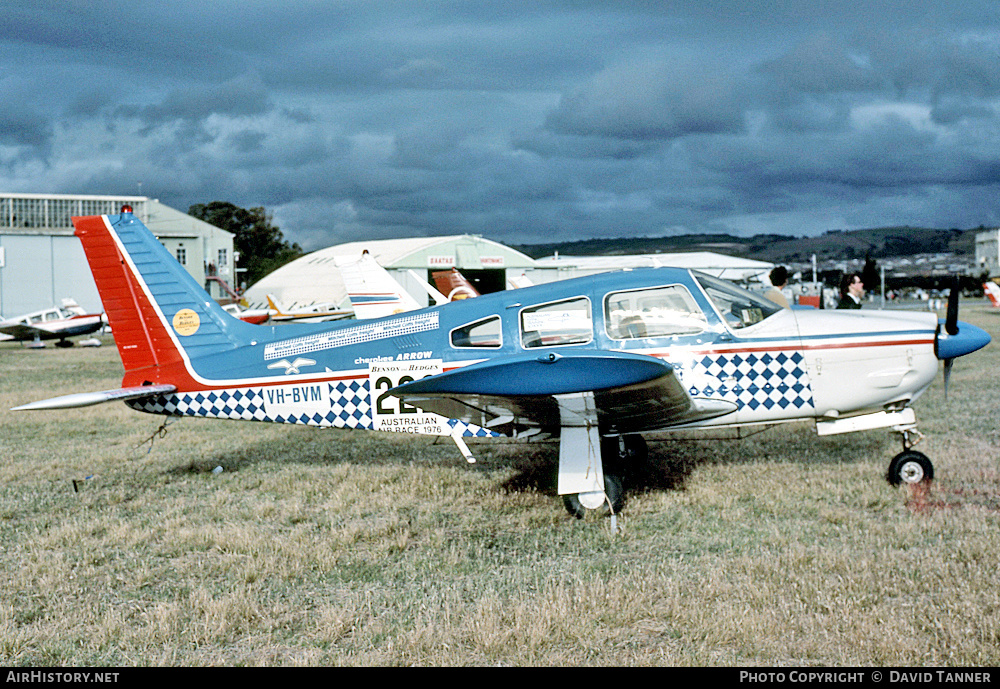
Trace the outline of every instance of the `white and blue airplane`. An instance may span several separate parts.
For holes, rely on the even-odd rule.
[[[120,399],[135,410],[151,413],[450,436],[469,461],[475,461],[464,439],[474,437],[559,438],[558,490],[572,515],[581,516],[592,510],[615,514],[625,504],[621,478],[625,463],[645,459],[644,432],[770,425],[812,420],[820,435],[886,427],[900,433],[904,450],[891,461],[887,477],[892,484],[929,480],[934,472],[929,458],[911,448],[920,437],[911,404],[931,385],[940,365],[984,347],[991,339],[985,331],[957,320],[957,300],[943,323],[931,312],[788,310],[722,280],[695,271],[664,267],[607,273],[480,296],[365,321],[268,326],[243,323],[224,312],[125,206],[120,215],[73,218],[103,301],[126,372],[119,389],[70,395],[16,407],[23,410],[72,408]]]
[[[61,306],[56,306],[9,319],[0,319],[0,340],[11,340],[31,343],[31,348],[44,348],[43,340],[57,340],[56,347],[73,347],[74,341],[68,338],[95,333],[105,325],[102,313],[87,313],[74,299],[63,299]],[[100,346],[100,339],[80,342],[86,346]]]

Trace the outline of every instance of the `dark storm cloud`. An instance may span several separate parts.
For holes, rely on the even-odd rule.
[[[185,84],[167,93],[159,102],[141,106],[121,106],[114,111],[116,116],[137,118],[149,128],[180,120],[195,123],[202,122],[212,115],[222,115],[234,118],[243,118],[266,113],[272,106],[266,89],[259,79],[252,77],[242,77],[224,82],[212,84],[196,82]]]
[[[773,0],[762,6],[728,0],[591,2],[546,0],[528,3],[378,0],[369,2],[92,2],[42,0],[0,4],[0,187],[18,191],[148,194],[178,208],[214,200],[267,207],[289,237],[311,248],[355,238],[469,232],[517,242],[703,230],[811,233],[832,229],[905,223],[946,227],[999,222],[1000,6],[992,2],[815,1],[804,13],[799,1]]]

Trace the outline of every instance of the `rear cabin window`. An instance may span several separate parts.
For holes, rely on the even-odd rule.
[[[606,331],[609,339],[620,340],[661,337],[699,333],[706,329],[706,317],[686,288],[678,285],[660,287],[612,293],[605,298],[605,315]]]
[[[500,348],[502,344],[502,326],[500,316],[494,316],[489,318],[477,321],[455,329],[451,333],[451,345],[458,348]]]
[[[584,297],[528,307],[520,311],[521,338],[523,348],[531,348],[584,344],[593,340],[593,331],[591,305],[590,300]]]

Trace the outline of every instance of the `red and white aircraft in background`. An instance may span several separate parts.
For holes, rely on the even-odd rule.
[[[998,286],[996,282],[990,281],[983,284],[984,291],[992,306],[996,307],[1000,307],[1000,286]]]

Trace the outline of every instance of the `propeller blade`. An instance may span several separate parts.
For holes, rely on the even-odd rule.
[[[955,359],[946,359],[944,362],[944,370],[943,374],[944,394],[946,400],[948,396],[948,387],[953,363]]]
[[[953,336],[958,334],[959,330],[958,325],[958,316],[960,289],[960,279],[956,274],[951,288],[948,301],[945,325],[945,329],[948,334]]]

